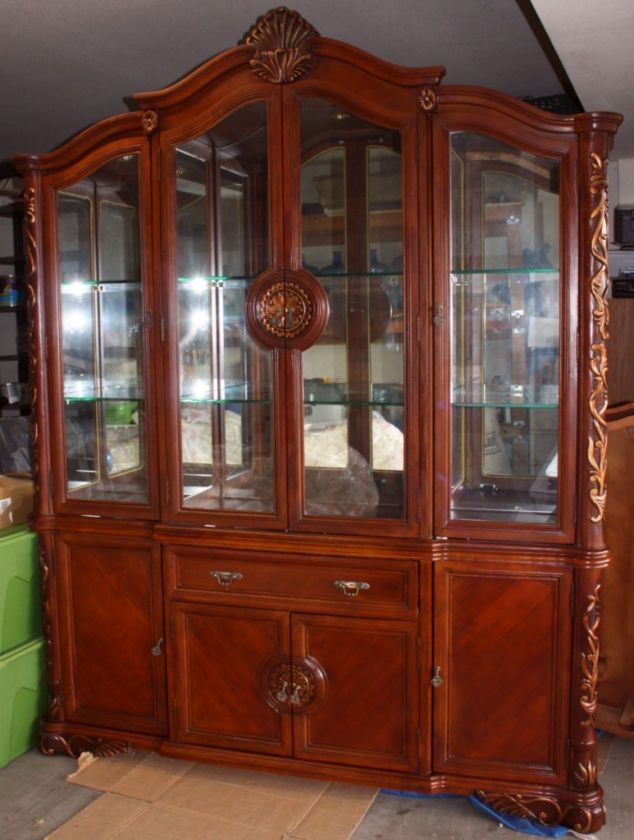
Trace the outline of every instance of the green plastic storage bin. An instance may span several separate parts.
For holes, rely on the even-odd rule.
[[[46,692],[44,682],[44,640],[39,638],[0,656],[0,769],[32,747],[36,739],[39,718],[44,714]]]
[[[4,532],[0,530],[0,655],[37,637],[41,632],[41,607],[37,536],[26,526],[18,526]]]

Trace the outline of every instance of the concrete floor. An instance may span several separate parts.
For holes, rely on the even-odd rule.
[[[100,795],[95,791],[65,782],[65,777],[76,769],[76,761],[63,757],[45,757],[31,750],[0,771],[0,840],[41,840]],[[353,840],[485,840],[494,837],[503,840],[521,836],[476,811],[465,798],[413,798],[380,794],[353,836]],[[634,741],[616,739],[611,743],[607,763],[600,779],[604,788],[609,821],[599,834],[599,840],[627,840],[634,835]]]

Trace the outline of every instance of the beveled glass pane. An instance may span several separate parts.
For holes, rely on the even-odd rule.
[[[315,275],[328,295],[330,310],[329,320],[319,340],[302,354],[304,385],[304,421],[305,512],[309,515],[401,518],[403,514],[404,422],[402,170],[400,133],[368,122],[331,103],[307,97],[301,104],[302,173],[301,177],[302,251],[304,268]]]
[[[68,493],[71,498],[146,504],[148,499],[145,412],[145,379],[142,327],[142,299],[139,242],[138,154],[127,154],[109,162],[87,178],[58,193],[58,272],[61,290],[62,337]]]
[[[452,134],[452,272],[451,276],[452,374],[452,518],[549,524],[557,522],[560,354],[559,171],[556,161],[523,152],[480,134],[458,133]]]
[[[267,104],[259,102],[241,108],[196,139],[179,145],[176,151],[177,275],[179,318],[179,355],[182,497],[184,508],[269,512],[274,510],[273,474],[272,353],[253,342],[245,326],[245,299],[252,282],[268,266]]]

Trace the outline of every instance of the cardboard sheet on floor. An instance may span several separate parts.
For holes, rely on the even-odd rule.
[[[68,778],[69,782],[104,791],[104,795],[50,835],[52,840],[166,840],[184,836],[191,840],[327,840],[349,840],[378,793],[376,789],[206,765],[166,758],[154,754],[130,753],[80,763],[79,769]],[[111,822],[104,821],[104,806],[113,805]]]

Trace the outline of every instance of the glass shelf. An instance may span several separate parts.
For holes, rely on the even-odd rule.
[[[105,394],[97,395],[92,389],[78,390],[69,389],[64,392],[64,402],[68,404],[80,402],[137,402],[144,399],[143,394],[130,388],[119,391],[110,388]]]
[[[518,402],[506,401],[488,401],[484,402],[476,401],[455,401],[450,404],[454,408],[466,408],[521,409],[559,409],[559,403]]]
[[[554,267],[540,267],[536,268],[524,267],[502,267],[498,268],[490,267],[483,268],[463,269],[451,269],[451,273],[457,275],[467,275],[494,274],[512,275],[516,274],[529,275],[534,274],[559,276],[559,269]]]
[[[122,279],[98,280],[79,280],[63,281],[60,285],[62,294],[68,294],[80,296],[86,292],[94,289],[98,290],[103,287],[118,287],[125,286],[135,288],[141,288],[141,280]]]
[[[348,400],[344,399],[338,400],[326,400],[322,399],[318,400],[308,399],[304,399],[304,405],[326,406],[327,405],[348,407],[397,407],[402,408],[404,405],[403,401],[353,400]]]
[[[221,286],[226,283],[237,282],[252,282],[255,278],[254,276],[238,275],[219,275],[215,276],[197,275],[185,277],[177,277],[177,283],[189,286],[200,286],[205,287],[208,285],[214,285]]]
[[[182,395],[180,398],[181,405],[271,405],[271,399],[261,399],[237,397],[225,396],[227,397],[196,396]]]
[[[349,272],[318,272],[314,275],[319,278],[337,278],[368,277],[403,277],[402,271],[391,271],[386,271]]]

